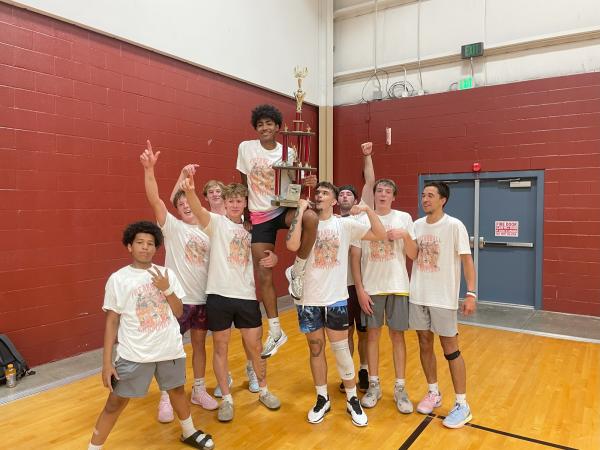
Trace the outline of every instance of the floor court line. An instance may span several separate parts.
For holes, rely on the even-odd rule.
[[[467,423],[466,426],[516,439],[538,444],[548,447],[566,450],[579,450],[575,448],[536,439],[503,431],[471,423]],[[399,450],[408,450],[411,446],[422,433],[433,419],[436,418],[442,420],[446,418],[444,416],[429,413],[400,447]]]

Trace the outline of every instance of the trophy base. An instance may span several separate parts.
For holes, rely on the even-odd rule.
[[[277,199],[276,199],[271,201],[271,205],[279,207],[284,207],[297,208],[298,204],[297,200]]]

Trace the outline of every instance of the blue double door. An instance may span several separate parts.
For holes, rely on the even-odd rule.
[[[471,174],[449,174],[420,176],[420,193],[426,181],[446,181],[450,189],[450,197],[444,209],[446,213],[459,219],[464,223],[469,233],[476,268],[479,300],[483,301],[536,308],[541,308],[541,297],[543,204],[543,171],[529,171],[523,172],[485,173],[478,176]],[[461,298],[466,290],[463,276],[461,287]]]

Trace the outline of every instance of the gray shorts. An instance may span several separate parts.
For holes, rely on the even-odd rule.
[[[384,322],[384,314],[385,316],[385,322],[389,329],[397,331],[404,331],[409,329],[409,302],[407,296],[400,296],[391,294],[389,295],[372,295],[371,298],[374,304],[372,305],[373,315],[366,315],[363,311],[361,314],[362,323],[368,328],[379,328],[383,326]]]
[[[409,321],[411,329],[420,330],[428,330],[440,336],[447,337],[453,337],[458,334],[457,323],[457,310],[428,306],[419,305],[410,303],[409,310]]]
[[[113,389],[114,393],[121,397],[130,398],[144,397],[147,393],[148,389],[153,377],[155,377],[159,386],[160,390],[165,391],[176,388],[185,384],[186,375],[185,368],[185,358],[157,362],[139,363],[129,361],[118,357],[114,365],[119,376],[119,380],[113,380]]]

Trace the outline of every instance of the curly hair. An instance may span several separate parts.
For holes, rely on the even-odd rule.
[[[125,229],[123,233],[122,240],[123,245],[127,246],[133,243],[138,233],[144,233],[153,235],[155,243],[155,247],[158,248],[162,245],[163,241],[163,234],[159,226],[152,222],[148,221],[139,221],[128,225]]]
[[[282,115],[280,111],[275,107],[267,104],[257,106],[252,112],[251,119],[252,126],[256,130],[258,121],[262,119],[269,119],[276,123],[280,128],[282,124]]]

